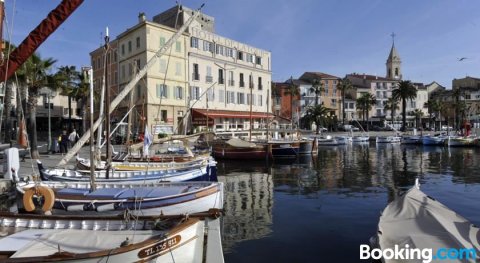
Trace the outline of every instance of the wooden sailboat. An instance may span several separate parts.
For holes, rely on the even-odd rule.
[[[0,241],[0,261],[5,262],[143,262],[149,261],[162,262],[202,262],[205,258],[206,262],[224,262],[221,241],[219,215],[217,211],[206,213],[168,217],[164,216],[129,218],[123,216],[111,217],[65,216],[40,216],[36,215],[0,214],[0,223],[4,236]]]

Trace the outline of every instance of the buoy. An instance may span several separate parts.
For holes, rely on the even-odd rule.
[[[44,203],[42,207],[42,211],[45,212],[50,211],[53,207],[55,199],[55,195],[53,190],[51,188],[44,186],[37,186],[26,189],[25,188],[25,192],[23,196],[23,204],[26,211],[30,212],[35,210],[36,208],[32,198],[35,196],[43,196],[44,200]]]

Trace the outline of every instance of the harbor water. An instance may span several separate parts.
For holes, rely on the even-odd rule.
[[[419,177],[422,191],[441,202],[476,225],[480,225],[480,162],[479,164],[480,148],[461,148],[408,146],[397,144],[376,145],[367,143],[333,147],[320,147],[318,156],[303,156],[296,160],[277,161],[272,164],[247,161],[240,162],[220,161],[218,165],[219,180],[225,182],[225,216],[223,222],[223,242],[225,261],[229,263],[242,262],[366,262],[359,259],[359,248],[361,244],[369,244],[369,238],[375,234],[380,214],[387,204],[399,194],[409,189]]]

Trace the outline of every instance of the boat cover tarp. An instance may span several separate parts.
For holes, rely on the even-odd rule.
[[[5,238],[11,244],[17,244],[22,246],[17,248],[16,253],[12,256],[13,258],[20,257],[47,256],[57,252],[60,245],[60,250],[73,253],[85,253],[117,248],[120,247],[121,243],[128,237],[131,243],[137,243],[145,240],[155,235],[161,234],[163,232],[146,230],[138,231],[104,231],[82,230],[50,230],[46,231],[31,230],[27,230],[11,235]]]
[[[229,145],[234,147],[245,148],[252,148],[256,146],[254,143],[252,143],[242,140],[238,138],[232,138],[225,142]]]
[[[454,212],[439,202],[426,195],[416,187],[412,187],[407,193],[391,202],[384,210],[380,218],[379,225],[378,244],[381,249],[394,248],[397,244],[401,249],[407,244],[412,248],[431,248],[434,254],[440,248],[475,249],[478,257],[480,254],[480,247],[479,243],[480,237],[479,228],[471,224],[468,220]],[[398,262],[392,260],[387,262]],[[475,262],[473,260],[464,262]]]

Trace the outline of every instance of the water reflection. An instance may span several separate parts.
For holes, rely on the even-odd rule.
[[[226,258],[230,262],[245,262],[245,253],[262,261],[272,260],[276,262],[316,262],[319,248],[306,246],[304,242],[293,240],[293,235],[300,240],[316,240],[329,253],[344,253],[347,260],[342,262],[358,261],[358,244],[366,242],[376,230],[379,212],[400,193],[414,185],[415,178],[420,177],[426,192],[449,205],[454,206],[456,211],[475,222],[480,222],[480,211],[471,208],[470,204],[480,201],[480,164],[475,162],[480,150],[476,148],[458,148],[413,146],[407,145],[366,143],[332,147],[320,147],[318,156],[301,156],[296,160],[267,164],[263,162],[233,162],[219,163],[219,179],[225,183],[225,195],[224,243]],[[288,253],[289,249],[296,249],[302,251],[301,255]],[[294,233],[291,227],[292,223],[297,226]],[[347,248],[352,252],[346,252],[341,248]],[[278,247],[279,243],[289,247]]]
[[[224,197],[225,203],[224,204],[225,214],[223,217],[222,240],[225,253],[231,252],[236,244],[242,241],[259,239],[268,235],[272,232],[271,228],[272,222],[273,192],[273,183],[272,176],[268,174],[266,166],[262,163],[252,163],[246,164],[242,162],[231,162],[229,163],[219,163],[219,181],[224,183],[225,196]]]

